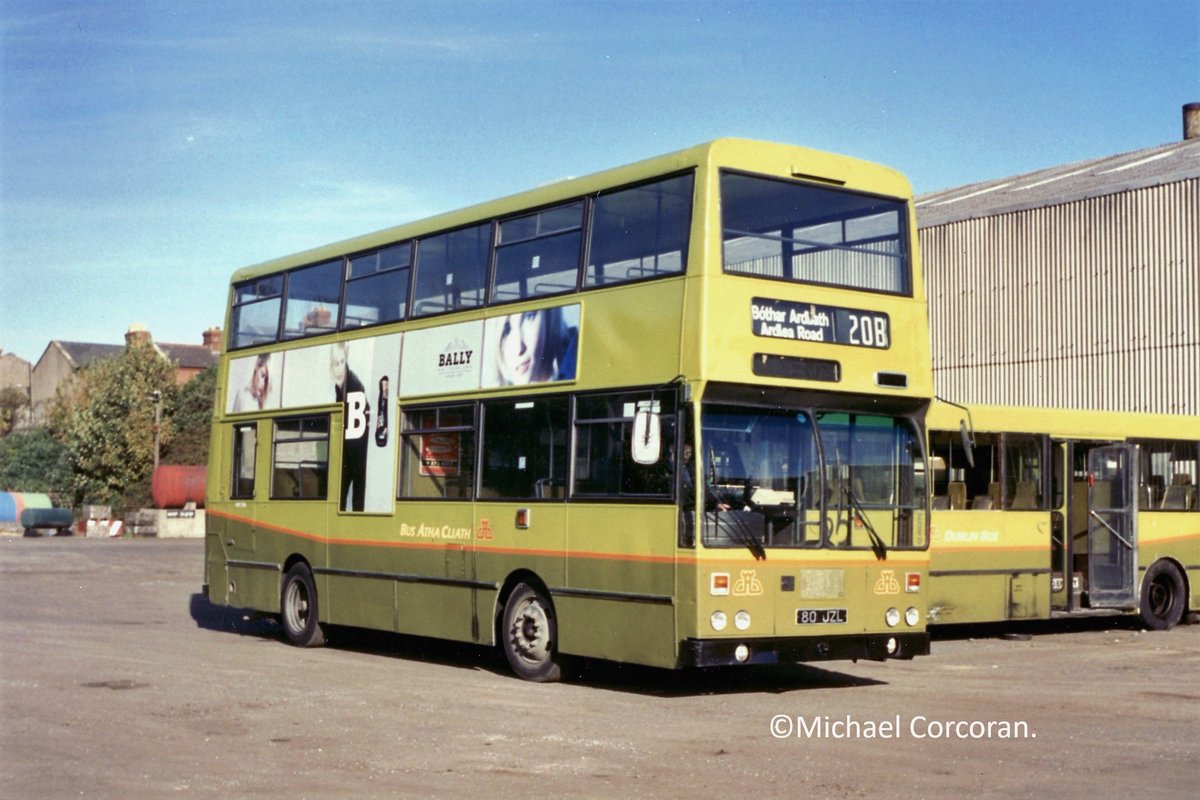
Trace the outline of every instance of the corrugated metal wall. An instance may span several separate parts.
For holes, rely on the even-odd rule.
[[[936,390],[940,396],[956,401],[1200,415],[1200,178],[1196,178],[1051,206],[949,223],[919,230],[930,306]]]

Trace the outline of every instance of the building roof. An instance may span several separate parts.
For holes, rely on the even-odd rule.
[[[125,349],[127,345],[116,345],[54,340],[47,346],[47,353],[52,348],[57,348],[72,366],[73,369],[79,369],[97,360],[119,356]],[[180,344],[152,342],[157,351],[178,368],[203,369],[217,362],[218,355],[203,345]]]
[[[47,346],[47,351],[56,347],[76,370],[81,368],[96,360],[118,356],[124,349],[124,345],[114,345],[54,340]]]
[[[216,363],[219,356],[207,347],[200,345],[161,343],[155,342],[155,346],[170,361],[180,368],[204,369]]]
[[[973,184],[920,195],[916,199],[917,226],[924,228],[1022,210],[1058,205],[1074,201],[1200,177],[1200,139],[1189,139],[1153,148],[1045,169],[1021,175]]]

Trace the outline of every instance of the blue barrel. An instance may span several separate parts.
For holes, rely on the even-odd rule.
[[[0,492],[0,522],[16,522],[19,517],[19,511],[17,507],[17,498],[13,493],[7,492]]]

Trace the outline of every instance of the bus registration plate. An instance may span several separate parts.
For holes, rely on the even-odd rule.
[[[797,624],[801,625],[816,624],[847,624],[847,608],[829,608],[827,609],[798,609],[796,613]]]

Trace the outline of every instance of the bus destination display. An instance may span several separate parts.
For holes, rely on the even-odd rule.
[[[812,304],[804,304],[772,299],[752,298],[752,324],[755,335],[770,338],[817,342],[883,349],[890,348],[890,322],[887,313]]]

